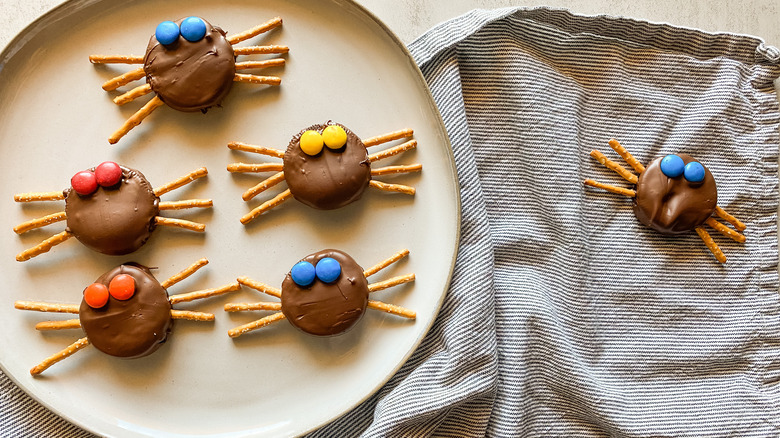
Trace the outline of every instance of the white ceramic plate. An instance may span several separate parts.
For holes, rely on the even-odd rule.
[[[67,2],[25,29],[4,51],[0,60],[0,148],[2,152],[0,240],[0,274],[4,280],[0,313],[0,363],[4,372],[31,395],[67,419],[96,433],[117,436],[167,436],[200,435],[283,436],[304,433],[335,419],[375,392],[408,358],[430,327],[445,293],[453,267],[459,227],[459,202],[452,155],[440,117],[420,74],[404,47],[385,27],[363,9],[346,0],[247,1],[82,1]],[[88,347],[32,379],[27,370],[83,335],[77,330],[44,333],[33,330],[35,322],[69,317],[13,309],[16,299],[77,303],[85,286],[111,267],[130,260],[156,267],[160,281],[204,256],[212,261],[205,269],[170,289],[171,294],[219,286],[244,275],[278,287],[291,266],[306,254],[330,247],[345,250],[366,268],[407,247],[412,255],[371,280],[415,272],[417,282],[376,293],[375,298],[417,310],[416,322],[370,310],[348,334],[319,339],[299,332],[285,321],[232,341],[226,331],[268,313],[228,314],[221,310],[225,303],[269,299],[247,288],[229,295],[175,307],[216,313],[216,323],[178,321],[167,343],[154,354],[137,360],[119,360]],[[284,44],[291,47],[286,67],[272,70],[284,79],[280,89],[237,83],[221,106],[203,114],[177,112],[163,106],[114,147],[105,139],[149,97],[121,108],[114,105],[100,83],[133,66],[93,66],[87,61],[90,54],[142,54],[158,22],[190,15],[200,16],[234,34],[279,15],[285,20],[282,29],[241,44]],[[338,211],[320,213],[292,200],[245,227],[237,220],[253,206],[283,190],[283,183],[248,206],[239,196],[261,177],[229,175],[225,165],[237,161],[261,162],[264,158],[227,150],[226,143],[236,140],[284,149],[292,135],[304,127],[331,120],[343,123],[364,138],[407,127],[414,128],[419,148],[387,160],[386,164],[423,163],[420,175],[388,176],[380,179],[416,186],[416,197],[368,190],[360,201]],[[208,178],[163,196],[163,200],[214,198],[214,210],[166,214],[207,223],[206,235],[168,228],[158,229],[145,247],[130,256],[110,257],[91,252],[73,239],[26,263],[15,262],[14,255],[64,228],[61,222],[17,237],[10,229],[20,222],[63,209],[63,203],[14,204],[13,193],[61,190],[67,186],[72,173],[110,159],[141,170],[156,187],[203,165],[210,169]]]

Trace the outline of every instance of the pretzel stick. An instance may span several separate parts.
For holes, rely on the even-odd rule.
[[[224,294],[230,292],[239,290],[241,286],[236,282],[221,286],[223,287],[209,289],[174,295],[169,298],[169,300],[172,305],[178,303],[191,301]]]
[[[636,184],[638,180],[637,176],[633,174],[619,164],[609,159],[603,154],[597,150],[592,150],[589,154],[603,165],[609,169],[614,171],[622,177],[633,184]]]
[[[719,217],[733,225],[738,231],[743,231],[746,229],[746,225],[736,218],[727,212],[723,208],[716,206],[715,212]]]
[[[404,249],[391,257],[379,263],[364,271],[363,275],[367,278],[372,275],[378,272],[399,260],[409,254],[409,249]]]
[[[65,199],[64,191],[53,191],[51,192],[40,192],[26,193],[18,194],[14,195],[14,201],[18,202],[51,201],[61,200]]]
[[[158,107],[164,105],[164,102],[157,96],[155,96],[140,109],[129,118],[125,122],[119,129],[110,136],[108,140],[110,144],[115,144],[131,130],[138,125]]]
[[[247,277],[243,276],[236,279],[241,284],[256,290],[281,299],[281,290],[265,284],[253,280]]]
[[[249,189],[243,193],[242,198],[244,201],[248,201],[252,199],[260,193],[277,184],[285,179],[284,172],[279,172],[268,178]]]
[[[150,93],[152,89],[150,84],[144,84],[114,98],[113,101],[116,104],[120,106],[130,102],[135,99]]]
[[[635,197],[637,193],[633,190],[624,188],[600,183],[591,179],[586,179],[582,182],[586,185],[602,189],[614,193],[622,195],[629,197]]]
[[[94,64],[120,63],[125,64],[136,64],[144,62],[144,57],[133,56],[115,55],[90,55],[89,58],[90,62]]]
[[[213,200],[209,199],[190,199],[192,200],[173,201],[159,202],[159,210],[178,210],[192,208],[208,208],[213,206]]]
[[[416,318],[416,312],[399,306],[386,303],[380,301],[372,300],[368,300],[367,307],[373,309],[382,311],[407,318],[414,319]]]
[[[201,258],[190,266],[171,277],[161,283],[161,286],[166,289],[182,281],[190,276],[196,272],[210,262],[205,258]]]
[[[719,247],[713,240],[709,234],[704,228],[700,227],[694,228],[707,247],[713,254],[717,260],[721,263],[726,263],[726,258],[724,254]]]
[[[200,232],[204,232],[206,227],[205,224],[200,223],[181,219],[177,219],[164,217],[160,216],[155,216],[154,221],[155,225],[159,225],[176,227],[186,229],[191,231]]]
[[[369,284],[368,287],[369,292],[374,292],[392,287],[398,285],[414,281],[415,279],[415,274],[406,274],[408,275],[394,277],[390,279],[383,281],[375,283]]]
[[[209,173],[205,167],[201,167],[169,183],[155,189],[154,190],[154,194],[159,197],[166,193],[167,193],[181,187],[207,175]]]
[[[102,87],[105,91],[112,91],[122,86],[139,79],[145,77],[145,72],[143,68],[139,68],[113,78],[103,84]]]
[[[245,74],[236,73],[234,77],[234,82],[244,82],[257,84],[268,85],[281,85],[281,78],[276,76],[261,76],[257,75]]]
[[[215,317],[214,315],[210,313],[190,311],[179,310],[171,309],[171,318],[174,319],[184,320],[201,321],[214,321]]]
[[[61,304],[41,302],[31,301],[16,301],[14,305],[16,309],[42,312],[59,313],[64,313],[79,314],[79,305],[75,304]]]
[[[30,374],[34,376],[40,374],[54,364],[65,359],[90,344],[89,339],[85,337],[78,340],[63,350],[47,358],[39,364],[30,370]]]
[[[261,154],[280,158],[284,158],[284,151],[266,147],[247,144],[240,142],[231,142],[227,145],[229,149]]]
[[[228,335],[232,338],[238,337],[246,333],[266,326],[272,323],[285,319],[285,315],[280,312],[265,317],[247,324],[242,325],[234,328],[228,331]]]
[[[740,243],[744,243],[746,239],[744,235],[727,227],[716,220],[712,217],[708,217],[705,223],[725,236],[730,238],[735,241]]]
[[[263,33],[267,32],[277,27],[282,25],[282,21],[281,17],[276,17],[264,23],[250,29],[246,31],[232,36],[227,38],[227,41],[232,45],[233,45]]]
[[[390,174],[406,173],[420,171],[422,170],[422,164],[414,164],[410,165],[387,166],[371,170],[371,176],[378,176]]]
[[[283,170],[283,163],[270,163],[254,164],[238,163],[234,163],[227,166],[227,171],[235,173],[256,173],[273,171],[278,172]]]
[[[388,191],[402,193],[410,195],[415,195],[415,188],[403,185],[397,184],[390,184],[381,182],[374,180],[369,181],[369,185],[376,188],[384,191]]]
[[[48,252],[53,247],[60,244],[73,236],[69,231],[63,231],[43,241],[39,244],[20,253],[16,256],[16,260],[20,262],[25,261],[44,253]]]
[[[243,224],[247,224],[258,216],[267,211],[277,206],[286,200],[291,197],[291,193],[289,189],[287,189],[275,197],[265,202],[259,206],[252,210],[247,214],[243,216],[239,221]]]
[[[47,331],[68,329],[72,329],[81,328],[80,319],[69,319],[71,320],[57,321],[46,321],[36,324],[35,329],[41,331]]]
[[[278,311],[281,310],[281,303],[275,302],[258,302],[256,303],[229,303],[224,305],[224,310],[228,312],[249,311],[272,310]]]
[[[21,234],[25,232],[33,229],[40,228],[49,224],[61,221],[66,219],[66,212],[60,212],[52,214],[46,216],[25,222],[14,227],[13,229],[17,234]]]
[[[366,147],[370,147],[376,145],[403,138],[409,137],[413,135],[413,129],[404,129],[369,138],[363,141],[363,142]]]
[[[241,55],[264,54],[274,54],[289,53],[289,47],[281,45],[268,45],[266,46],[258,46],[236,47],[233,48],[234,54],[235,56]]]
[[[411,149],[416,148],[417,144],[417,140],[410,140],[402,144],[385,150],[369,155],[369,161],[372,162],[392,156],[396,155]]]
[[[253,61],[237,62],[235,65],[236,70],[253,69],[257,69],[274,67],[283,66],[286,62],[284,58],[276,58],[272,59],[258,61]]]
[[[646,168],[615,139],[610,139],[608,143],[629,165],[640,175]]]

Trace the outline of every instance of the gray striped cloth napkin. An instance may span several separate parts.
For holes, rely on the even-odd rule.
[[[410,46],[439,106],[454,149],[463,205],[461,239],[452,285],[435,324],[415,354],[378,393],[312,437],[369,436],[753,436],[780,436],[780,304],[777,269],[778,156],[780,111],[772,83],[780,74],[780,52],[755,38],[698,31],[605,16],[585,17],[551,9],[475,11],[432,29]],[[583,178],[629,186],[587,155],[595,148],[619,161],[606,143],[615,136],[643,163],[665,153],[688,153],[704,163],[719,183],[719,204],[747,224],[745,245],[714,235],[729,259],[726,265],[718,264],[695,233],[668,238],[638,224],[627,198],[582,186]],[[5,436],[87,436],[30,400],[2,376],[0,380],[0,428]]]

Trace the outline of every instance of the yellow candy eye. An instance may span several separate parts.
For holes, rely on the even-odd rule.
[[[311,156],[315,155],[321,152],[323,148],[323,138],[317,131],[309,130],[304,132],[301,136],[300,141],[300,146],[303,152]]]
[[[335,125],[328,125],[323,131],[322,137],[326,146],[331,149],[338,149],[342,147],[346,144],[347,139],[347,135],[345,131],[341,126]]]

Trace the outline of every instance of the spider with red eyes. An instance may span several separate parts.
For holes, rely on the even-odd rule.
[[[22,223],[13,229],[18,235],[65,219],[67,225],[65,230],[16,255],[16,261],[26,261],[48,251],[53,247],[73,237],[89,248],[108,255],[122,255],[130,253],[143,246],[158,225],[178,227],[201,233],[205,230],[205,224],[184,220],[159,216],[160,211],[212,207],[212,199],[195,199],[180,201],[160,202],[160,196],[207,175],[207,168],[200,168],[170,183],[154,189],[141,172],[107,160],[94,168],[79,172],[71,178],[71,186],[63,191],[26,193],[14,195],[15,202],[53,201],[65,199],[65,210]]]
[[[208,263],[208,259],[202,259],[161,283],[156,280],[149,268],[135,263],[123,264],[105,273],[84,289],[81,305],[58,304],[30,301],[16,301],[15,309],[44,312],[79,314],[77,319],[40,322],[35,327],[39,331],[73,329],[82,329],[85,336],[58,353],[49,357],[30,370],[31,375],[38,375],[54,364],[72,355],[90,344],[110,356],[129,359],[143,357],[156,351],[166,340],[172,329],[174,319],[201,321],[214,321],[214,315],[210,313],[171,309],[172,305],[223,294],[239,290],[241,285],[234,282],[221,287],[168,296],[168,288],[190,276]]]
[[[677,155],[671,154],[652,161],[646,168],[637,160],[616,140],[612,139],[609,144],[640,176],[634,174],[596,150],[591,151],[590,155],[631,183],[635,184],[635,190],[600,183],[590,179],[584,180],[584,184],[633,198],[633,210],[640,222],[664,234],[676,235],[695,230],[708,248],[720,263],[726,263],[726,257],[703,226],[707,225],[739,243],[745,243],[745,237],[741,232],[747,228],[742,222],[717,205],[717,190],[714,178],[706,167],[688,155],[682,154]],[[713,213],[733,226],[737,232],[719,222],[713,217]]]
[[[245,82],[272,86],[281,85],[280,77],[236,73],[237,70],[258,69],[285,65],[285,60],[281,58],[258,61],[236,62],[237,55],[268,54],[281,54],[289,52],[288,46],[275,45],[242,47],[232,46],[282,25],[282,19],[278,17],[244,32],[227,37],[225,31],[198,17],[189,17],[175,21],[165,21],[159,24],[151,38],[144,57],[91,55],[90,62],[97,64],[119,63],[132,64],[143,63],[142,67],[116,77],[104,83],[102,87],[107,91],[112,91],[131,82],[145,77],[147,83],[118,96],[113,101],[119,106],[152,92],[156,95],[125,122],[122,127],[109,137],[109,143],[115,144],[157,108],[165,104],[174,109],[186,112],[203,111],[220,103],[231,89],[233,82]]]

